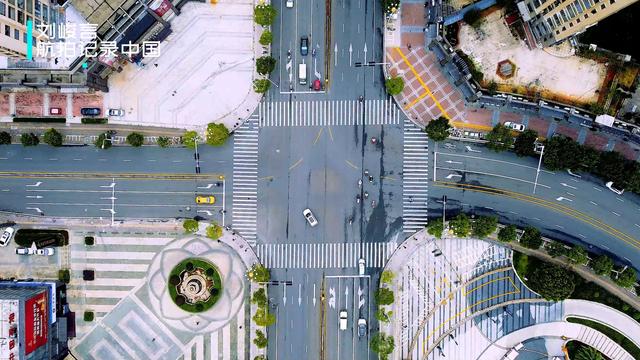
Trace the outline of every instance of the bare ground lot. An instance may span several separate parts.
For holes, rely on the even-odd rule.
[[[490,13],[484,18],[481,26],[477,30],[466,24],[462,24],[460,28],[458,49],[462,50],[474,60],[480,71],[484,72],[484,79],[487,83],[492,80],[499,84],[501,90],[512,91],[516,89],[520,92],[526,91],[540,92],[542,97],[551,98],[557,98],[580,103],[589,103],[597,101],[598,97],[597,91],[601,86],[606,74],[606,69],[604,65],[591,60],[570,55],[566,49],[536,49],[530,50],[523,41],[513,36],[504,21],[502,9]],[[501,79],[496,73],[498,62],[509,59],[518,66],[514,77],[507,80]]]

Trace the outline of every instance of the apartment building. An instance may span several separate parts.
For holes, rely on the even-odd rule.
[[[0,55],[18,58],[25,59],[27,54],[27,30],[26,25],[28,20],[32,21],[34,25],[33,32],[33,51],[35,54],[36,48],[36,37],[41,34],[38,30],[39,25],[44,24],[56,24],[59,15],[57,2],[49,0],[0,0]]]
[[[537,46],[546,47],[559,42],[571,36],[582,32],[599,21],[621,10],[637,1],[636,0],[521,0],[517,5],[525,24],[534,36]]]

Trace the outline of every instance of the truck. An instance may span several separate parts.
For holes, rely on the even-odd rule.
[[[307,71],[306,64],[302,63],[300,63],[298,69],[299,81],[300,85],[306,85],[307,83]]]

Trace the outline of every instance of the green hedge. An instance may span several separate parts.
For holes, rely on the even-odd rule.
[[[598,331],[602,333],[614,341],[624,349],[631,354],[633,358],[640,359],[640,348],[628,338],[624,335],[612,328],[598,322],[593,321],[580,318],[572,317],[568,317],[567,320],[568,322],[581,324],[589,327]]]
[[[14,117],[12,122],[19,122],[17,123],[28,122],[50,123],[64,123],[66,122],[66,118],[62,117]]]
[[[82,124],[107,124],[108,120],[107,118],[82,118],[81,121]]]

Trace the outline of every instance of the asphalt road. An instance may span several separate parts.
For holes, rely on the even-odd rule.
[[[538,227],[545,235],[585,246],[594,252],[604,251],[614,255],[620,262],[636,267],[640,260],[640,198],[633,193],[616,194],[604,187],[603,181],[585,174],[580,178],[572,176],[565,171],[552,172],[542,169],[539,175],[535,195],[533,191],[538,160],[534,158],[519,158],[510,152],[496,153],[480,145],[449,141],[455,148],[439,145],[437,152],[435,181],[431,187],[430,215],[442,214],[442,195],[447,195],[447,217],[461,211],[479,214],[498,214],[502,222],[513,223],[523,226],[529,224]]]

